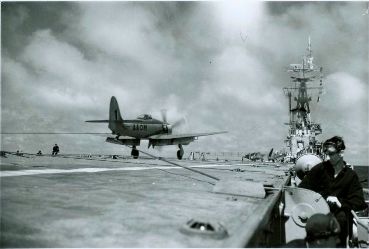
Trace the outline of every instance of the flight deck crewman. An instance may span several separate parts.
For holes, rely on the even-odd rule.
[[[328,203],[331,213],[333,213],[339,222],[341,230],[339,237],[340,241],[339,247],[346,247],[346,239],[348,235],[352,233],[352,218],[351,210],[358,211],[363,210],[367,208],[363,194],[363,190],[356,172],[349,168],[343,158],[343,150],[345,150],[345,145],[343,139],[337,136],[334,136],[323,143],[323,151],[329,158],[329,160],[318,164],[310,170],[299,185],[300,187],[312,190],[322,195]]]
[[[53,155],[57,155],[59,152],[59,147],[56,143],[53,148],[52,156]]]

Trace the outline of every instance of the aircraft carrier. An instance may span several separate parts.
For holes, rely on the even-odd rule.
[[[297,93],[297,105],[293,108],[290,101],[290,111],[289,131],[286,143],[288,148],[285,154],[273,157],[272,152],[267,158],[235,157],[200,158],[186,157],[182,160],[173,159],[141,157],[136,160],[128,156],[76,155],[40,155],[2,151],[0,168],[1,190],[1,247],[204,247],[278,247],[295,238],[303,238],[305,234],[304,227],[308,218],[315,212],[329,213],[328,205],[320,195],[311,191],[296,188],[295,183],[298,179],[293,169],[295,164],[304,170],[312,166],[312,162],[320,161],[320,143],[315,137],[321,130],[319,125],[310,122],[310,112],[308,105],[311,99],[307,98],[309,76],[304,73],[315,70],[311,55],[307,55],[301,64],[292,65],[291,71],[300,76],[290,76],[297,87],[284,89],[287,96],[291,101],[293,93]]]

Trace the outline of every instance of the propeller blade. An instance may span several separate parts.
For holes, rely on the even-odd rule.
[[[162,121],[165,123],[167,123],[167,110],[166,109],[162,109],[161,112],[162,117]]]
[[[185,123],[187,121],[183,118],[181,118],[181,119],[177,121],[172,124],[172,128],[174,128],[181,125]]]

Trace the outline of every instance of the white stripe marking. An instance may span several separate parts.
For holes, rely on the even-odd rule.
[[[31,175],[48,174],[58,174],[81,173],[93,173],[107,171],[135,171],[139,170],[162,169],[175,169],[181,167],[173,166],[144,166],[140,167],[136,167],[116,168],[88,168],[68,169],[70,170],[64,169],[52,169],[34,170],[0,171],[0,177],[21,176]],[[200,167],[204,168],[213,167],[230,166],[232,165],[226,164],[207,164],[203,165],[186,166],[191,168]],[[233,164],[232,166],[240,165],[246,165],[244,164]]]

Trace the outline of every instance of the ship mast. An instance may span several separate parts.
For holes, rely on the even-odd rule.
[[[310,37],[309,38],[307,52],[303,57],[301,64],[290,64],[288,71],[290,75],[292,86],[283,88],[285,94],[288,98],[289,102],[289,123],[286,124],[289,126],[289,133],[285,142],[289,149],[288,156],[292,162],[303,155],[308,153],[320,155],[321,149],[321,144],[316,140],[316,136],[322,133],[322,130],[320,124],[312,122],[310,115],[311,114],[310,103],[312,100],[312,94],[318,90],[318,96],[317,101],[318,103],[323,92],[322,76],[322,67],[318,68],[313,62],[313,57],[312,53]],[[318,77],[320,78],[320,84],[317,86],[313,85]],[[296,102],[296,104],[292,109],[292,100]]]

